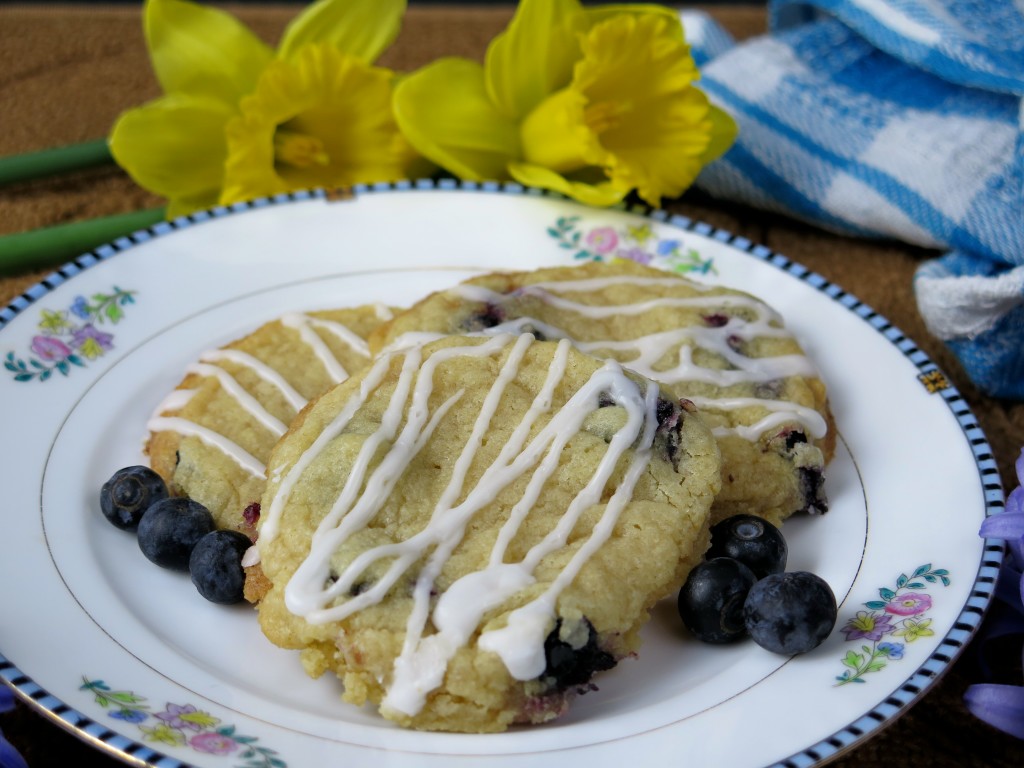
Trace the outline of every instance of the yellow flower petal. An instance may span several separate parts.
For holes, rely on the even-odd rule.
[[[612,17],[624,14],[640,16],[645,15],[654,15],[662,18],[668,23],[678,28],[678,35],[682,37],[682,23],[678,11],[662,5],[640,4],[611,4],[585,8],[584,15],[587,29],[608,20]]]
[[[227,153],[223,130],[234,112],[217,100],[177,95],[169,95],[123,113],[113,127],[109,142],[112,154],[117,162],[140,186],[172,200],[179,198],[215,198],[221,183],[223,163]]]
[[[713,104],[709,104],[708,120],[711,124],[711,137],[708,145],[701,157],[701,164],[706,165],[724,154],[735,141],[738,134],[738,126],[731,116]]]
[[[226,128],[228,152],[220,202],[227,204],[256,197],[314,187],[334,187],[407,178],[419,159],[398,130],[391,112],[393,72],[370,66],[328,44],[307,45],[288,61],[276,60],[266,68],[253,94],[241,102],[241,115],[229,122]]]
[[[396,120],[411,144],[424,156],[459,177],[472,180],[503,180],[508,178],[506,167],[509,161],[518,158],[520,153],[517,124],[497,111],[485,93],[483,69],[478,64],[464,59],[446,58],[432,63],[400,81],[395,91],[394,106]]]
[[[262,69],[273,57],[272,51],[247,28],[231,15],[215,8],[201,6],[184,0],[148,0],[144,12],[144,29],[155,74],[167,94],[185,93],[233,102],[252,90]]]
[[[278,51],[280,57],[291,60],[304,46],[314,43],[329,43],[343,52],[369,63],[373,63],[397,37],[406,7],[406,0],[319,0],[307,8],[288,25],[281,40]]]
[[[586,117],[587,100],[583,93],[573,88],[566,88],[550,96],[534,109],[522,123],[520,131],[525,161],[559,172],[569,172],[591,165],[604,165],[608,158],[608,153],[600,146],[595,134],[587,124]]]
[[[211,209],[219,203],[220,191],[218,187],[193,196],[183,196],[170,200],[166,208],[166,218],[170,220],[191,214],[197,211]]]
[[[651,205],[658,205],[662,197],[675,198],[692,184],[701,170],[703,156],[709,145],[710,136],[709,105],[704,94],[692,88],[678,97],[648,124],[635,123],[607,133],[602,138],[602,144],[609,149],[612,158],[608,166],[609,175],[627,185],[636,188],[639,196]]]
[[[657,206],[662,197],[677,197],[694,181],[702,166],[702,160],[712,146],[712,131],[719,127],[705,95],[691,84],[700,76],[676,22],[658,14],[621,14],[595,25],[581,42],[582,58],[576,65],[572,87],[587,97],[582,119],[595,141],[606,153],[605,170],[617,185],[635,188],[644,201]],[[714,145],[713,151],[721,151],[724,138]],[[589,157],[598,157],[598,151],[591,146]]]
[[[521,184],[556,191],[587,205],[606,207],[620,202],[631,189],[613,180],[606,180],[594,182],[571,180],[545,167],[521,162],[511,162],[508,167],[513,178]]]
[[[564,86],[571,78],[573,62],[579,57],[577,35],[582,29],[582,7],[578,0],[521,0],[509,26],[492,41],[486,52],[485,67],[487,92],[491,100],[505,116],[520,120],[546,97]]]

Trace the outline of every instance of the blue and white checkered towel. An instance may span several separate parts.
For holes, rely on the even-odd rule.
[[[886,237],[948,252],[922,265],[914,281],[918,306],[931,332],[951,345],[974,381],[990,395],[1024,399],[1024,3],[1001,0],[769,0],[769,34],[736,45],[708,16],[683,12],[684,25],[702,73],[702,89],[737,120],[741,130],[735,147],[701,174],[697,185],[715,196],[794,216],[837,232],[870,237]]]

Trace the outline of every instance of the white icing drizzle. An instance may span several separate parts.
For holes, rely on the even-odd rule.
[[[242,558],[241,565],[245,568],[254,566],[260,563],[260,554],[258,548],[254,544],[247,549]]]
[[[226,348],[215,350],[208,350],[200,355],[200,362],[212,362],[229,361],[247,367],[262,379],[275,387],[282,395],[296,412],[300,410],[306,405],[307,401],[280,373],[254,356],[239,350]]]
[[[309,402],[287,380],[282,373],[249,353],[230,348],[203,351],[198,362],[188,366],[187,371],[201,376],[216,378],[222,390],[255,419],[277,439],[285,433],[287,425],[272,414],[225,369],[214,364],[227,361],[247,368],[264,381],[276,388],[296,414]],[[195,389],[180,389],[172,391],[157,407],[147,425],[150,432],[173,431],[185,436],[194,436],[223,452],[252,474],[262,476],[265,470],[262,463],[227,437],[177,414],[195,394]],[[343,324],[299,313],[289,313],[279,319],[283,326],[298,330],[300,338],[323,364],[328,376],[335,382],[345,381],[348,375],[341,363],[334,357],[329,348],[313,329],[320,328],[334,335],[359,355],[369,358],[370,352],[367,342]],[[375,315],[382,320],[393,315],[388,307],[374,304]]]
[[[612,354],[637,373],[663,383],[697,382],[723,388],[744,383],[765,383],[792,376],[818,377],[817,369],[805,355],[793,354],[754,358],[741,354],[734,345],[760,337],[793,338],[781,324],[781,316],[772,308],[754,297],[740,294],[702,295],[687,297],[658,297],[632,304],[585,304],[556,294],[593,292],[620,285],[678,287],[680,280],[672,277],[611,276],[599,278],[535,283],[505,294],[478,285],[462,284],[453,289],[454,293],[470,301],[501,305],[516,296],[531,296],[550,306],[587,318],[597,319],[620,315],[639,315],[661,307],[702,307],[714,312],[724,307],[744,308],[754,320],[729,315],[722,324],[680,328],[641,336],[632,339],[580,340],[561,328],[528,316],[514,318],[482,331],[485,335],[534,330],[548,339],[570,339],[581,351],[602,356]],[[732,434],[754,442],[766,432],[787,422],[796,421],[810,428],[816,438],[824,437],[825,421],[813,410],[788,401],[768,398],[739,398],[721,397],[701,400],[721,412],[758,405],[772,413],[755,424],[717,428],[716,435]],[[731,368],[713,368],[695,363],[694,349],[711,352],[727,363]],[[664,368],[665,361],[674,350],[677,362],[671,367]],[[710,286],[690,283],[698,291],[710,290]],[[698,398],[686,395],[696,402]]]
[[[279,437],[284,434],[287,429],[286,425],[270,413],[225,370],[219,367],[205,363],[196,363],[188,366],[186,371],[202,376],[216,378],[223,390],[234,398],[238,403],[267,429]]]
[[[259,544],[261,547],[276,538],[283,507],[295,484],[325,445],[342,432],[354,414],[364,403],[370,392],[378,386],[386,373],[390,364],[388,356],[380,356],[363,378],[359,391],[345,406],[332,423],[325,428],[312,445],[282,477],[279,472],[272,473],[268,478],[268,486],[279,485],[269,509],[261,512]]]
[[[559,281],[543,281],[532,284],[526,288],[535,288],[554,293],[591,292],[618,285],[632,285],[646,287],[654,286],[672,288],[678,287],[679,283],[678,277],[661,277],[630,275],[611,276]],[[711,290],[712,286],[694,283],[690,285],[696,290]]]
[[[355,352],[366,358],[371,357],[367,342],[342,324],[317,318],[300,313],[288,313],[281,317],[282,325],[297,330],[304,343],[311,348],[323,365],[328,374],[336,383],[340,383],[348,378],[348,373],[338,360],[334,357],[326,343],[317,334],[313,328],[321,328],[328,331],[345,343]]]
[[[630,340],[611,340],[585,341],[573,340],[566,331],[555,326],[526,317],[514,319],[487,329],[484,333],[530,332],[532,327],[548,339],[569,339],[582,351],[592,354],[600,352],[622,352],[624,357],[631,353],[635,355],[622,363],[645,377],[672,384],[682,381],[698,381],[723,387],[746,382],[764,382],[792,375],[816,376],[816,369],[805,355],[792,355],[758,358],[744,357],[731,348],[716,328],[682,328],[651,334]],[[683,343],[692,339],[702,348],[714,351],[735,367],[731,369],[717,369],[700,366],[693,362],[693,348]],[[674,368],[656,369],[656,365],[672,348],[678,348],[678,362]],[[769,327],[773,332],[781,329]]]
[[[659,307],[745,307],[759,311],[771,316],[777,314],[761,302],[747,296],[730,294],[688,297],[659,297],[631,304],[597,305],[585,304],[556,296],[554,291],[548,290],[545,286],[558,286],[560,283],[539,283],[522,287],[510,295],[517,296],[532,296],[541,299],[545,304],[591,318],[600,318],[621,315],[634,315],[643,314]],[[509,298],[509,294],[504,294],[479,286],[460,284],[453,289],[459,296],[475,301],[487,301],[499,304]],[[574,282],[585,283],[605,287],[619,283],[615,277]],[[652,279],[660,283],[661,279]]]
[[[752,425],[729,428],[717,427],[712,430],[716,436],[736,434],[748,440],[756,440],[761,434],[795,420],[802,424],[814,439],[822,439],[827,433],[827,422],[816,410],[785,401],[766,400],[759,398],[709,398],[694,396],[689,398],[699,409],[704,411],[731,410],[749,407],[758,407],[773,412]]]
[[[449,660],[472,638],[486,612],[535,582],[534,571],[546,556],[563,546],[584,512],[602,501],[603,492],[624,453],[634,448],[624,479],[605,504],[600,520],[568,563],[539,598],[511,614],[506,627],[481,635],[481,646],[498,654],[516,679],[535,679],[545,668],[544,641],[554,622],[556,600],[595,551],[607,540],[648,463],[657,423],[657,386],[651,385],[644,391],[613,361],[606,362],[562,407],[552,412],[554,392],[567,373],[570,345],[566,340],[557,345],[543,384],[495,458],[471,488],[465,482],[508,386],[516,378],[533,336],[501,334],[476,345],[443,347],[423,360],[421,347],[407,347],[380,357],[358,393],[352,395],[326,428],[281,479],[273,500],[262,521],[259,544],[262,549],[276,535],[282,512],[298,480],[329,442],[339,435],[397,358],[402,361],[395,388],[377,431],[367,437],[333,506],[312,536],[309,553],[285,587],[286,608],[314,624],[338,620],[379,602],[410,567],[420,564],[401,654],[397,657],[382,707],[412,716],[421,709],[428,694],[442,683]],[[400,476],[440,425],[451,406],[465,395],[459,390],[431,413],[428,405],[437,368],[446,361],[461,356],[494,356],[507,351],[507,357],[486,396],[425,527],[404,541],[374,547],[359,554],[335,579],[330,572],[331,557],[346,539],[364,529],[384,506]],[[598,405],[603,392],[626,411],[626,424],[614,434],[593,475],[568,506],[558,524],[517,563],[504,563],[509,544],[555,473],[565,447]],[[510,510],[483,570],[459,578],[442,593],[431,611],[431,593],[445,564],[464,537],[467,523],[519,478],[527,478],[522,494]],[[380,561],[388,561],[386,571],[366,590],[351,596],[351,590],[368,568]],[[376,468],[369,470],[369,458],[385,451]],[[540,417],[549,418],[530,438]],[[428,621],[437,631],[425,636]]]
[[[175,411],[185,407],[197,391],[196,389],[173,389],[160,403],[154,411],[154,415],[169,411]]]
[[[558,595],[570,584],[589,557],[607,541],[622,510],[629,501],[634,488],[649,460],[649,453],[644,453],[632,462],[621,484],[607,503],[604,513],[587,540],[541,596],[511,613],[504,628],[484,632],[479,641],[480,648],[493,651],[501,657],[512,676],[519,680],[533,679],[543,673],[545,666],[543,646]],[[629,446],[625,441],[630,435],[635,439],[637,427],[643,428],[642,445],[649,446],[653,440],[657,420],[643,417],[656,409],[657,389],[649,386],[641,411],[620,401],[630,415],[627,425],[616,434],[592,481],[572,503],[557,527],[527,554],[523,564],[534,566],[546,555],[564,545],[581,512],[587,507],[599,502],[601,492],[615,466],[613,461]]]
[[[158,416],[150,419],[147,423],[147,428],[152,432],[170,431],[178,433],[184,436],[193,436],[198,438],[203,442],[219,450],[237,463],[240,467],[256,477],[263,477],[265,470],[264,464],[235,443],[222,435],[214,431],[183,418]]]

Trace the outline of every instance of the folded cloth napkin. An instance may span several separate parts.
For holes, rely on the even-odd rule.
[[[731,151],[703,171],[696,185],[712,195],[783,213],[844,234],[897,239],[947,253],[922,265],[915,278],[916,301],[930,331],[953,348],[972,380],[991,396],[1024,399],[1024,5],[1006,0],[769,0],[769,34],[736,45],[706,14],[683,11],[683,22],[702,74],[701,88],[736,119],[741,132]]]

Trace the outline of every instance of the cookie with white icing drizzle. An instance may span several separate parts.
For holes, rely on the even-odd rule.
[[[297,413],[311,399],[363,368],[371,361],[366,338],[381,323],[394,317],[392,308],[368,304],[360,307],[283,315],[222,348],[206,351],[188,368],[184,380],[159,404],[147,425],[149,432],[145,446],[152,468],[165,478],[173,494],[188,496],[208,507],[219,526],[251,534],[264,484],[265,464],[272,448]]]
[[[384,716],[410,728],[467,732],[499,731],[517,723],[543,722],[558,716],[595,675],[638,650],[640,629],[655,602],[675,592],[707,546],[710,505],[720,481],[717,443],[691,405],[664,397],[657,385],[612,363],[585,355],[566,342],[539,342],[530,333],[448,338],[381,356],[360,374],[328,392],[301,413],[271,455],[257,546],[264,572],[273,585],[258,607],[262,630],[277,645],[301,650],[304,667],[314,677],[333,670],[343,681],[346,701],[376,704]]]
[[[718,438],[723,458],[722,487],[712,515],[715,521],[739,513],[759,514],[777,525],[794,512],[822,513],[828,509],[823,472],[834,451],[835,431],[825,386],[813,364],[792,334],[785,329],[781,316],[761,299],[729,288],[707,285],[628,261],[484,275],[425,298],[371,335],[370,344],[376,352],[410,332],[415,340],[423,334],[498,333],[528,331],[544,339],[567,338],[588,354],[612,359],[660,383],[675,396],[694,401]]]

